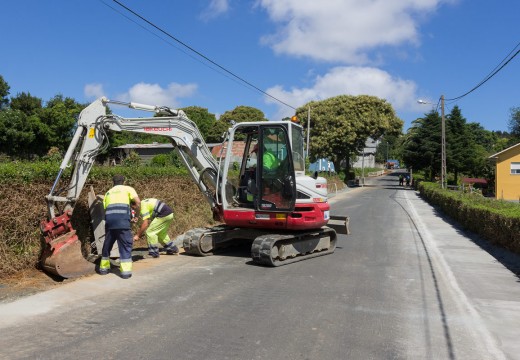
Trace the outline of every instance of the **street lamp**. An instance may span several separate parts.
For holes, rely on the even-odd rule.
[[[446,165],[446,151],[445,128],[445,121],[444,100],[444,95],[441,95],[440,99],[441,107],[441,186],[444,190],[447,186]],[[428,104],[435,105],[420,99],[416,101],[420,104]]]

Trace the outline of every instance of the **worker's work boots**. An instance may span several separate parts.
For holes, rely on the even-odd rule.
[[[168,248],[166,252],[168,256],[169,255],[174,255],[179,253],[179,250],[177,246],[175,245],[171,246],[173,247]]]

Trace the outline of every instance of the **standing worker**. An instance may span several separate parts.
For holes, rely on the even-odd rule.
[[[120,254],[120,274],[122,279],[129,279],[132,275],[132,259],[131,254],[133,245],[133,241],[131,229],[131,204],[137,208],[140,206],[140,200],[134,188],[129,186],[124,185],[125,178],[121,175],[114,175],[113,180],[114,186],[106,193],[103,202],[105,210],[105,240],[103,245],[101,261],[99,267],[99,275],[106,275],[110,270],[110,253],[115,242],[117,241]]]
[[[143,221],[137,233],[133,238],[136,242],[145,232],[147,240],[149,255],[156,259],[160,256],[158,244],[161,243],[169,256],[179,252],[177,247],[170,239],[168,233],[169,227],[173,220],[173,210],[165,202],[152,198],[148,199],[144,199],[141,203],[141,209],[140,213]],[[136,205],[132,206],[137,209]]]

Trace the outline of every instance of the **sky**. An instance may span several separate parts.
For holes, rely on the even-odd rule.
[[[520,0],[326,0],[181,0],[175,1],[143,0],[27,0],[7,1],[0,1],[0,74],[9,85],[11,97],[23,91],[46,101],[59,94],[85,104],[103,95],[110,99],[173,107],[200,106],[217,115],[243,105],[259,108],[270,121],[293,115],[294,109],[307,103],[341,95],[372,95],[388,100],[404,123],[403,132],[412,126],[412,121],[436,108],[442,94],[446,98],[445,109],[447,115],[457,104],[468,122],[478,123],[488,130],[507,131],[511,108],[520,107],[520,55],[513,59],[485,84],[458,100],[450,101],[474,88],[505,59],[520,49]],[[124,108],[114,107],[113,113],[129,116]],[[144,18],[156,28],[128,11],[125,7]],[[182,43],[204,56],[197,55]],[[428,104],[418,104],[419,98]]]

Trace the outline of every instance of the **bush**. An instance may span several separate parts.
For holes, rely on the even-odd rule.
[[[170,166],[162,168],[145,167],[129,168],[113,167],[94,167],[91,175],[74,208],[72,223],[86,250],[92,242],[86,188],[92,186],[97,194],[104,194],[112,185],[112,176],[117,173],[122,173],[126,178],[126,184],[134,187],[141,198],[155,197],[164,201],[174,209],[175,219],[168,232],[171,239],[194,227],[202,227],[214,224],[210,207],[198,188],[185,173],[179,174],[178,169]],[[42,172],[38,172],[34,178],[17,176],[16,181],[0,181],[0,193],[7,195],[0,197],[0,207],[4,210],[0,214],[0,278],[9,276],[19,271],[30,268],[37,268],[41,249],[40,221],[47,219],[47,208],[45,198],[52,187],[58,166],[53,166],[52,175],[41,181]],[[9,166],[0,166],[0,177],[15,169],[15,163]],[[23,169],[29,175],[31,167],[24,162]],[[34,163],[32,168],[48,166],[43,163]]]
[[[150,163],[150,166],[163,167],[164,167],[171,164],[171,160],[169,156],[166,154],[160,154],[153,157]]]
[[[141,159],[139,155],[134,151],[131,151],[127,157],[122,161],[122,165],[126,167],[138,167],[141,163]]]
[[[183,164],[181,160],[175,151],[171,151],[170,153],[166,154],[160,154],[153,157],[150,163],[150,166],[163,167],[170,166],[179,167],[183,167]]]
[[[470,194],[442,189],[438,184],[426,182],[421,182],[418,186],[421,196],[425,198],[428,202],[439,207],[442,211],[455,220],[465,228],[475,233],[480,235],[489,242],[499,245],[519,254],[520,254],[520,239],[518,235],[520,232],[520,204],[485,198],[477,194]]]

